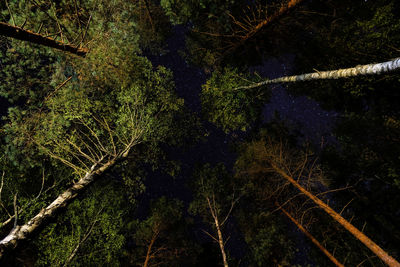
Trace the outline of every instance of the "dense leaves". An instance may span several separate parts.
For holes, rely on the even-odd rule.
[[[203,85],[201,97],[203,112],[206,118],[220,127],[226,132],[237,130],[247,131],[252,124],[259,118],[263,102],[267,100],[268,94],[267,89],[263,88],[256,90],[235,90],[235,88],[250,82],[251,78],[247,75],[239,73],[237,69],[226,68],[221,72],[215,71],[209,80]]]

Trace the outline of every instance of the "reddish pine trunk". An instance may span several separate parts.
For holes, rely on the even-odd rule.
[[[274,170],[284,178],[292,184],[304,194],[312,200],[322,209],[331,216],[334,220],[340,224],[347,230],[356,238],[360,241],[365,245],[384,262],[389,266],[394,267],[400,267],[400,263],[397,261],[368,237],[360,231],[344,218],[325,203],[321,200],[305,189],[296,181],[283,170],[271,162],[269,162]]]
[[[255,35],[261,30],[292,10],[299,4],[304,0],[290,0],[287,5],[281,7],[278,11],[255,26],[252,30],[248,32],[245,36],[241,37],[241,40],[235,45],[224,53],[223,52],[222,58],[228,54],[231,53],[244,44],[248,40]]]
[[[326,248],[319,243],[319,241],[314,238],[300,223],[289,214],[286,210],[281,207],[276,203],[276,204],[287,217],[304,233],[320,250],[337,266],[340,267],[344,267],[344,265],[339,262]]]

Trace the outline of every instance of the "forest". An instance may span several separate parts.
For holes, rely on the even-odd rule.
[[[311,266],[400,266],[400,1],[391,0],[80,0],[1,0],[0,9],[0,266],[225,266]]]

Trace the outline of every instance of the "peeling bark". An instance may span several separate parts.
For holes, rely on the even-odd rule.
[[[58,41],[52,38],[43,36],[37,33],[15,26],[10,25],[6,23],[0,22],[0,35],[8,37],[41,45],[54,48],[60,50],[74,54],[79,56],[84,57],[88,51],[88,49],[75,46]]]
[[[375,75],[389,72],[394,71],[400,69],[400,58],[396,58],[392,60],[385,62],[373,64],[361,65],[355,67],[328,71],[324,71],[304,74],[291,76],[287,76],[255,83],[251,85],[247,86],[243,86],[232,89],[237,90],[250,89],[270,84],[281,83],[295,82],[302,81],[314,80],[329,79],[336,79],[353,77],[363,75]]]
[[[0,260],[5,255],[6,251],[15,249],[21,242],[29,238],[42,226],[61,209],[64,207],[74,199],[85,189],[104,173],[116,164],[118,158],[114,158],[100,167],[96,164],[92,165],[91,169],[77,182],[57,197],[50,205],[43,209],[35,216],[22,226],[17,226],[11,230],[11,231],[5,238],[0,241]]]
[[[224,244],[225,246],[221,229],[222,224],[224,223],[226,219],[220,224],[218,217],[218,213],[216,209],[214,199],[214,194],[213,197],[213,204],[211,204],[211,201],[209,197],[206,197],[210,212],[214,220],[214,225],[216,228],[218,239],[210,235],[219,245],[223,261],[223,263],[224,267],[228,267],[227,257],[226,254]],[[226,218],[228,218],[230,212],[229,212]]]
[[[218,239],[218,241],[220,248],[223,260],[224,267],[228,267],[227,257],[225,252],[224,243],[224,242],[220,226],[218,219],[218,217],[214,217],[216,229],[217,229]]]

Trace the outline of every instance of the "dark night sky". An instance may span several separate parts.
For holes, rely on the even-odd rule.
[[[296,97],[289,95],[284,86],[276,85],[273,88],[270,103],[266,104],[263,111],[264,121],[269,122],[274,116],[275,111],[279,112],[280,118],[286,121],[290,126],[295,128],[303,135],[304,139],[320,146],[322,139],[325,144],[335,140],[331,132],[338,114],[333,111],[327,111],[321,108],[318,103],[304,96]],[[182,26],[176,26],[172,37],[168,39],[167,54],[155,57],[151,56],[149,57],[155,66],[162,65],[170,68],[173,72],[178,94],[185,99],[186,104],[193,112],[200,112],[201,108],[199,94],[207,76],[201,69],[188,65],[180,55],[178,51],[184,49],[185,39],[185,28]],[[291,70],[293,65],[294,59],[294,55],[285,55],[278,58],[270,59],[262,65],[253,67],[250,71],[255,71],[262,77],[274,78],[293,74]]]
[[[289,126],[293,127],[303,135],[303,141],[308,141],[318,146],[322,144],[335,143],[335,138],[332,134],[332,129],[339,114],[334,111],[327,111],[321,108],[317,102],[305,96],[300,96],[296,97],[288,94],[285,85],[273,85],[270,102],[266,104],[263,111],[264,121],[269,123],[274,117],[275,112],[279,113],[281,119],[286,121]],[[255,71],[262,77],[267,77],[271,79],[289,75],[294,75],[292,68],[294,60],[294,55],[285,55],[278,58],[271,58],[262,65],[251,68],[251,71]],[[307,87],[307,81],[303,84]]]

